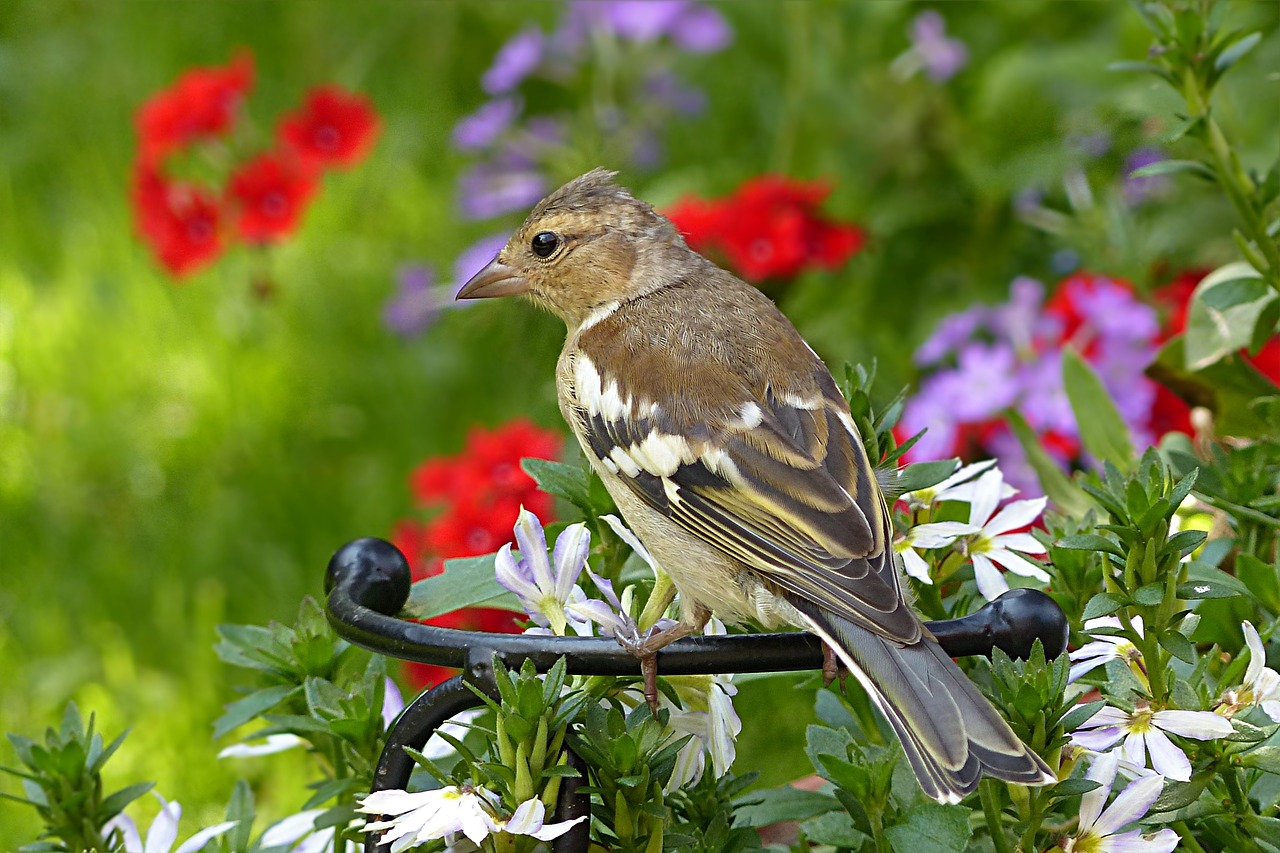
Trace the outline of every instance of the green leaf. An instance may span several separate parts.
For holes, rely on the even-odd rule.
[[[868,836],[858,830],[849,814],[843,810],[831,811],[805,821],[799,826],[808,841],[843,848],[859,849],[869,840]]]
[[[1192,160],[1165,160],[1136,169],[1128,174],[1128,178],[1137,178],[1180,173],[1192,174],[1198,177],[1212,181],[1216,181],[1217,177],[1213,170],[1201,162]]]
[[[535,480],[542,491],[563,498],[589,514],[592,512],[588,472],[583,468],[551,460],[529,457],[521,460],[521,468]]]
[[[1261,31],[1256,31],[1241,38],[1234,42],[1220,53],[1214,63],[1214,71],[1220,74],[1226,71],[1255,46],[1262,39]]]
[[[1127,471],[1132,467],[1135,455],[1127,426],[1098,376],[1074,349],[1068,348],[1063,352],[1062,365],[1064,386],[1077,422],[1081,440],[1085,449],[1097,459],[1109,461],[1122,471]]]
[[[261,689],[226,706],[226,712],[215,722],[213,736],[216,740],[277,705],[300,688],[293,685],[280,685]]]
[[[1236,558],[1235,567],[1238,578],[1263,605],[1273,612],[1280,611],[1280,570],[1253,555],[1241,553]]]
[[[1165,585],[1161,582],[1154,583],[1145,585],[1136,591],[1133,596],[1135,602],[1140,605],[1149,607],[1157,605],[1164,599]]]
[[[1128,602],[1126,597],[1118,594],[1105,592],[1094,595],[1088,602],[1081,617],[1082,621],[1087,621],[1091,619],[1112,614]]]
[[[1187,564],[1187,582],[1179,586],[1178,591],[1179,598],[1190,600],[1233,597],[1239,595],[1249,595],[1250,591],[1247,585],[1238,578],[1202,561],[1193,561]]]
[[[959,466],[958,460],[951,459],[939,461],[916,463],[907,466],[898,472],[897,480],[892,484],[899,495],[937,485],[957,470]]]
[[[1259,769],[1265,772],[1280,775],[1280,746],[1272,745],[1265,745],[1242,754],[1239,758],[1241,764]]]
[[[1058,723],[1062,730],[1068,732],[1073,731],[1086,722],[1107,704],[1106,700],[1099,700],[1077,705],[1061,717]]]
[[[1278,393],[1279,388],[1250,364],[1236,355],[1230,355],[1199,370],[1187,368],[1186,335],[1178,335],[1168,341],[1145,372],[1150,377],[1164,384],[1190,405],[1207,407],[1215,413],[1215,430],[1221,435],[1252,437],[1275,434],[1275,430],[1253,406],[1254,400]],[[1206,471],[1202,470],[1198,489],[1203,492],[1210,484],[1206,478]]]
[[[1116,542],[1106,537],[1095,534],[1075,534],[1063,538],[1056,543],[1056,547],[1073,550],[1104,552],[1124,558],[1124,552]]]
[[[1239,350],[1250,347],[1254,343],[1259,326],[1273,328],[1280,308],[1280,296],[1262,280],[1257,271],[1247,263],[1235,262],[1221,267],[1208,275],[1196,286],[1188,312],[1185,352],[1186,366],[1193,370],[1200,370]]]
[[[1070,516],[1083,516],[1094,507],[1087,494],[1061,468],[1042,446],[1034,432],[1020,413],[1008,409],[1005,414],[1006,420],[1026,455],[1046,496],[1063,513]]]
[[[154,787],[155,782],[143,782],[131,785],[114,792],[102,801],[100,814],[109,817],[116,815],[125,808],[128,804],[149,791]]]
[[[971,834],[969,819],[970,811],[966,808],[928,802],[919,804],[908,811],[903,822],[886,830],[885,835],[895,850],[913,853],[962,853],[966,850]]]
[[[523,612],[515,597],[497,583],[494,566],[495,554],[447,560],[442,573],[417,582],[412,587],[406,610],[412,618],[427,619],[467,607],[484,606]]]
[[[1060,782],[1050,789],[1053,796],[1061,798],[1080,795],[1099,787],[1099,783],[1085,778],[1070,778]]]
[[[734,826],[759,827],[781,822],[803,820],[840,808],[840,803],[828,794],[789,787],[752,792],[744,797],[734,809]]]
[[[1194,665],[1197,659],[1195,649],[1191,642],[1182,634],[1174,629],[1160,634],[1159,639],[1160,645],[1173,655],[1183,661]]]

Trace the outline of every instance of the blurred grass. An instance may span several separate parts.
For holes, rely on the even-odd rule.
[[[249,773],[275,816],[301,804],[301,757],[215,763],[209,728],[236,681],[211,656],[216,623],[292,619],[303,594],[318,594],[327,557],[346,539],[383,534],[412,508],[404,478],[423,457],[456,450],[468,425],[525,416],[559,428],[551,375],[563,330],[523,306],[489,304],[447,314],[425,337],[405,344],[382,328],[381,311],[401,262],[429,259],[445,270],[459,249],[496,228],[460,222],[453,212],[454,180],[464,161],[447,146],[452,121],[482,101],[477,81],[501,42],[531,18],[549,24],[559,12],[555,4],[367,3],[104,4],[11,0],[0,7],[0,674],[2,728],[35,736],[74,697],[108,735],[134,727],[112,771],[119,784],[152,777],[199,822],[213,822],[237,774]],[[886,396],[910,378],[910,351],[940,316],[976,300],[999,298],[1017,273],[1049,277],[1057,242],[1014,221],[1010,197],[1029,186],[1045,186],[1052,201],[1073,161],[1063,137],[1107,128],[1119,146],[1137,144],[1149,114],[1168,114],[1173,100],[1149,81],[1103,71],[1108,62],[1142,56],[1148,42],[1134,15],[1119,4],[946,4],[949,31],[969,44],[974,65],[944,88],[888,74],[918,4],[829,2],[725,5],[737,39],[722,55],[683,58],[679,69],[710,94],[710,114],[668,127],[669,164],[652,177],[623,172],[642,195],[662,204],[690,191],[724,195],[744,178],[768,170],[832,181],[831,211],[869,227],[871,246],[841,274],[808,276],[783,295],[783,305],[830,363],[879,360]],[[165,279],[132,237],[125,190],[133,152],[132,111],[189,65],[223,63],[240,44],[254,51],[259,75],[249,114],[265,128],[314,84],[332,80],[369,94],[385,120],[384,134],[371,158],[350,173],[331,175],[298,236],[269,260],[276,297],[261,303],[248,286],[264,262],[241,251],[180,287]],[[1226,233],[1224,212],[1181,183],[1165,203],[1138,211],[1132,234],[1102,234],[1085,262],[1148,285],[1157,257],[1177,266],[1217,261],[1232,249],[1198,235]],[[776,784],[806,768],[800,748],[813,697],[747,685],[742,765]],[[1221,103],[1223,122],[1258,167],[1275,152],[1274,110],[1263,109],[1280,52],[1271,36],[1233,73]],[[27,813],[0,803],[0,839],[33,837]],[[1274,5],[1242,2],[1234,13],[1275,33]],[[1089,167],[1092,175],[1115,174],[1122,152]],[[575,159],[593,162],[589,139]]]

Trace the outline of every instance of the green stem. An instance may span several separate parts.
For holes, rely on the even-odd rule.
[[[1239,771],[1234,768],[1228,768],[1222,775],[1237,815],[1242,816],[1251,815],[1253,812],[1239,779]]]
[[[1027,828],[1022,835],[1020,843],[1020,850],[1029,851],[1037,849],[1035,845],[1035,839],[1044,818],[1043,811],[1040,807],[1038,789],[1031,789],[1030,794],[1030,817]]]
[[[1180,847],[1193,853],[1207,853],[1195,838],[1193,833],[1183,820],[1173,823],[1173,827],[1180,837]]]
[[[988,830],[997,853],[1014,853],[1004,830],[1000,810],[996,800],[996,781],[986,777],[980,782],[979,787],[980,800],[988,826]]]

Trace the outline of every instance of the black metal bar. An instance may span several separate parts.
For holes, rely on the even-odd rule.
[[[326,574],[327,616],[337,632],[354,643],[392,657],[419,662],[466,668],[471,678],[482,681],[494,655],[511,669],[529,659],[543,672],[563,656],[572,675],[640,675],[639,661],[610,638],[556,637],[471,632],[416,623],[394,617],[407,601],[411,584],[408,563],[392,544],[376,539],[360,539],[337,551]],[[999,647],[1012,657],[1026,657],[1035,638],[1042,640],[1047,657],[1055,657],[1065,650],[1069,630],[1063,612],[1049,596],[1036,590],[1014,589],[970,616],[926,624],[950,656],[987,654]],[[823,655],[819,639],[805,632],[686,638],[668,646],[658,654],[659,672],[672,675],[791,671],[820,669]]]

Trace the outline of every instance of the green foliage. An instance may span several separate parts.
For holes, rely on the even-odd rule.
[[[33,807],[46,827],[40,839],[57,839],[48,843],[30,845],[23,850],[87,851],[101,849],[104,826],[128,804],[152,788],[154,783],[133,784],[108,794],[104,792],[102,769],[123,742],[127,733],[123,733],[105,746],[91,714],[87,727],[73,702],[65,708],[60,727],[47,729],[43,744],[15,734],[8,737],[24,768],[0,767],[3,771],[22,779],[23,796],[1,795],[7,798]]]

